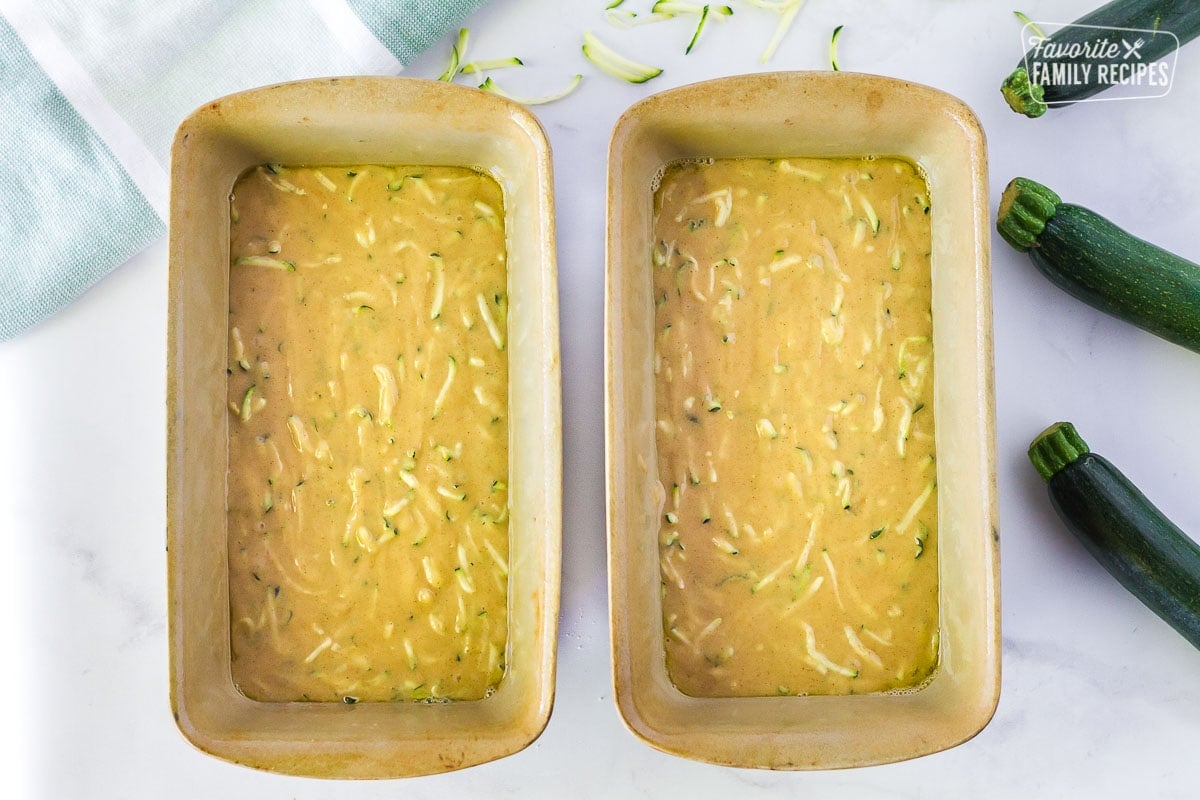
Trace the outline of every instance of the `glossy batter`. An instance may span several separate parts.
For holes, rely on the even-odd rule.
[[[269,167],[251,169],[238,180],[231,198],[229,357],[229,576],[233,680],[247,697],[270,701],[396,701],[482,698],[498,684],[505,669],[508,532],[506,278],[502,191],[492,177],[466,169],[442,167]]]
[[[681,691],[698,697],[868,693],[917,686],[935,670],[938,652],[936,471],[934,441],[929,199],[924,178],[907,160],[881,159],[738,159],[678,163],[668,168],[654,199],[655,354],[658,472],[664,496],[660,543],[666,659],[670,678]]]

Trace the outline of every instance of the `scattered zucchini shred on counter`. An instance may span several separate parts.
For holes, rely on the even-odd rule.
[[[713,18],[722,19],[732,16],[734,11],[730,5],[703,4],[678,0],[656,0],[649,13],[640,15],[633,11],[618,8],[612,5],[605,10],[605,19],[616,28],[626,28],[665,21],[684,16],[697,16],[697,24],[685,49],[685,55],[690,54],[698,42],[709,20]]]
[[[497,86],[491,77],[486,78],[479,88],[486,91],[526,105],[540,105],[561,99],[572,93],[580,84],[582,80],[582,74],[576,74],[563,89],[550,94],[533,97],[518,96],[508,93]]]
[[[611,25],[618,28],[626,28],[665,21],[674,18],[675,15],[650,13],[639,15],[635,12],[617,8],[605,11],[605,19]]]
[[[1034,181],[1019,176],[1011,181],[1001,197],[997,218],[997,229],[1002,238],[1018,251],[1027,252],[1036,267],[1058,287],[1089,305],[1193,351],[1200,352],[1200,266],[1130,234],[1098,214],[1080,206],[1062,202],[1057,193]]]
[[[455,42],[452,46],[449,64],[438,80],[445,82],[453,82],[458,75],[473,75],[506,68],[524,66],[524,61],[515,56],[504,58],[465,61],[467,46],[469,39],[469,29],[464,27],[459,32]],[[556,101],[572,93],[578,86],[583,77],[577,73],[563,89],[546,95],[530,97],[513,94],[501,89],[489,75],[478,85],[479,89],[525,105],[537,105]]]
[[[682,14],[701,14],[704,8],[708,8],[707,4],[701,4],[689,2],[682,0],[656,0],[651,9],[651,13],[656,14],[670,15],[672,16]]]
[[[776,12],[779,16],[775,31],[760,57],[761,64],[769,62],[793,24],[797,16],[807,0],[744,0],[751,5]]]
[[[1033,34],[1041,39],[1049,38],[1040,27],[1024,13],[1018,10],[1014,10],[1013,14],[1024,26],[1028,27]]]
[[[460,66],[465,55],[466,50],[469,38],[469,28],[460,29],[455,43],[452,47],[449,64],[438,80],[444,82],[452,82],[455,77],[460,71]]]
[[[630,83],[641,84],[662,74],[662,69],[634,61],[618,53],[603,42],[590,31],[586,31],[583,35],[582,52],[587,59],[604,72],[612,76]]]
[[[1057,422],[1037,437],[1029,447],[1029,457],[1039,475],[1047,482],[1049,495],[1057,513],[1069,529],[1116,580],[1196,647],[1200,649],[1200,546],[1176,526],[1113,464],[1091,451],[1070,422]]]
[[[1027,53],[1001,85],[1002,95],[1013,110],[1032,118],[1041,117],[1048,108],[1065,106],[1092,96],[1110,87],[1116,81],[1102,80],[1097,63],[1086,53],[1066,50],[1073,45],[1085,45],[1096,38],[1095,28],[1142,30],[1147,32],[1138,51],[1138,63],[1148,65],[1169,54],[1179,45],[1185,44],[1200,34],[1200,4],[1191,0],[1113,0],[1078,19],[1038,43],[1039,50],[1046,47],[1046,57],[1032,60],[1034,75],[1029,72],[1030,57]],[[1073,76],[1082,80],[1042,83],[1043,74],[1054,68],[1072,68],[1090,64],[1094,69]],[[1024,15],[1017,13],[1018,19],[1028,22]],[[1160,31],[1174,35],[1157,35]]]
[[[696,28],[690,41],[685,50],[685,55],[690,53],[697,43],[711,15],[715,13],[718,19],[733,15],[733,10],[728,6],[717,6],[703,5]]]
[[[840,71],[837,49],[840,36],[844,26],[839,24],[833,31],[830,41],[829,48],[829,57],[832,71]],[[878,221],[875,219],[874,227],[878,227]]]
[[[462,74],[473,74],[516,66],[523,66],[524,62],[520,58],[513,57],[475,61],[463,64],[459,71]]]
[[[652,8],[652,15],[662,15],[665,19],[680,15],[694,15],[698,17],[697,25],[685,50],[685,55],[690,54],[697,43],[710,17],[714,15],[718,18],[733,16],[733,8],[727,5],[721,5],[701,4],[676,0],[657,0]]]
[[[697,43],[709,17],[710,9],[710,5],[704,5],[700,12],[697,26],[688,44],[685,49],[685,55],[690,54]]]

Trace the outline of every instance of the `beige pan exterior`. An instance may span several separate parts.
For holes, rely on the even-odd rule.
[[[616,703],[633,734],[661,750],[694,759],[733,766],[779,769],[845,768],[897,761],[946,749],[973,737],[992,717],[1000,690],[1000,639],[987,177],[984,134],[973,112],[958,100],[932,89],[882,77],[841,73],[777,73],[721,79],[664,92],[633,105],[616,124],[609,150],[606,328],[606,421],[610,604]],[[909,158],[925,171],[931,192],[936,441],[938,464],[940,663],[931,681],[915,692],[848,696],[701,698],[684,695],[671,684],[665,667],[660,588],[653,354],[653,309],[650,249],[654,179],[664,165],[680,158],[859,156],[874,154]]]
[[[226,760],[287,774],[337,778],[387,778],[437,773],[474,765],[517,752],[535,740],[547,723],[553,702],[561,552],[561,419],[557,293],[550,151],[536,118],[515,103],[473,90],[431,81],[395,78],[353,78],[306,81],[249,91],[211,102],[184,121],[175,139],[172,164],[168,356],[167,521],[171,705],[180,730],[198,748]],[[511,511],[507,670],[495,693],[483,700],[442,703],[263,703],[240,695],[231,679],[226,541],[226,380],[229,248],[229,193],[237,177],[248,167],[269,162],[304,165],[421,164],[480,167],[492,173],[503,187],[506,208],[509,310],[509,459]]]

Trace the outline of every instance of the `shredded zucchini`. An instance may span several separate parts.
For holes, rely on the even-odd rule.
[[[253,406],[254,394],[256,386],[252,385],[245,391],[240,408],[239,416],[244,421],[248,421],[252,416],[254,408]]]
[[[681,0],[657,0],[652,7],[650,14],[639,17],[636,13],[629,11],[617,11],[611,10],[606,13],[606,19],[615,26],[625,28],[637,25],[662,21],[683,15],[694,15],[699,18],[692,36],[685,50],[685,54],[690,54],[712,14],[722,17],[732,16],[733,10],[731,6],[694,3]]]
[[[538,105],[553,102],[568,96],[579,86],[582,80],[582,74],[576,74],[564,88],[556,92],[541,96],[527,97],[510,94],[498,87],[490,77],[486,78],[478,87],[482,90],[527,105]]]
[[[674,18],[674,14],[664,14],[652,13],[639,15],[632,11],[620,9],[605,11],[605,19],[613,26],[622,29],[665,21]]]
[[[234,263],[238,266],[259,266],[285,270],[286,271],[295,271],[296,267],[293,262],[280,259],[263,256],[245,256],[236,258]]]
[[[1042,29],[1025,14],[1018,10],[1014,10],[1014,15],[1023,25],[1028,27],[1038,38],[1043,39],[1049,38]]]
[[[837,47],[839,38],[844,26],[840,25],[834,29],[831,37],[829,47],[829,55],[831,67],[833,71],[840,71],[837,55]],[[878,218],[873,219],[873,226],[877,231],[878,223]]]
[[[462,28],[459,32],[456,41],[451,50],[450,61],[446,69],[437,80],[445,82],[453,82],[456,76],[463,74],[476,74],[487,71],[517,66],[523,66],[524,62],[516,56],[494,59],[486,59],[469,62],[465,61],[469,32],[469,28]]]
[[[772,37],[760,58],[762,63],[766,63],[771,59],[794,22],[796,17],[804,4],[806,0],[779,0],[779,2],[768,2],[768,0],[749,0],[753,5],[775,11],[780,15],[775,31]]]
[[[460,65],[465,54],[469,36],[469,29],[464,27],[459,31],[456,42],[452,47],[449,66],[437,80],[445,82],[452,82],[454,78],[460,71]]]
[[[684,14],[699,14],[708,6],[695,3],[685,2],[678,0],[657,0],[651,8],[651,13],[667,15]]]
[[[873,234],[878,234],[881,224],[880,219],[873,206],[865,196],[860,194],[859,199],[861,205],[866,215]],[[833,69],[837,70],[836,62]],[[838,32],[841,28],[839,25]],[[835,31],[835,38],[837,34]]]
[[[505,68],[524,66],[524,61],[516,56],[493,59],[482,59],[465,63],[466,50],[469,37],[469,28],[462,28],[451,50],[450,61],[446,69],[438,79],[444,82],[453,82],[457,75],[472,75]],[[552,102],[568,95],[576,89],[583,77],[577,73],[562,90],[547,95],[534,97],[525,97],[512,94],[500,88],[489,76],[477,87],[482,90],[526,105],[537,105]],[[616,8],[621,2],[614,2],[608,6],[610,13],[618,13],[610,10]]]
[[[605,44],[588,30],[583,36],[582,52],[587,59],[607,74],[630,83],[641,84],[662,74],[662,69],[643,64],[624,57]]]
[[[685,56],[690,53],[698,41],[708,19],[710,10],[710,5],[704,5],[701,10],[697,26],[685,50]]]
[[[447,375],[441,388],[437,395],[433,406],[431,418],[436,419],[440,411],[456,375],[457,369],[457,363],[454,357],[450,356],[448,359],[448,366]]]
[[[517,66],[524,66],[522,59],[515,57],[474,61],[462,65],[459,70],[459,74],[474,74],[487,71]]]

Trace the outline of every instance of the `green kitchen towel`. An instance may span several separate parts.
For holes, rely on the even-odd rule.
[[[166,231],[170,142],[180,121],[204,102],[242,89],[306,77],[396,73],[485,0],[39,0],[1,0],[0,13],[0,339],[10,338],[55,312]]]

